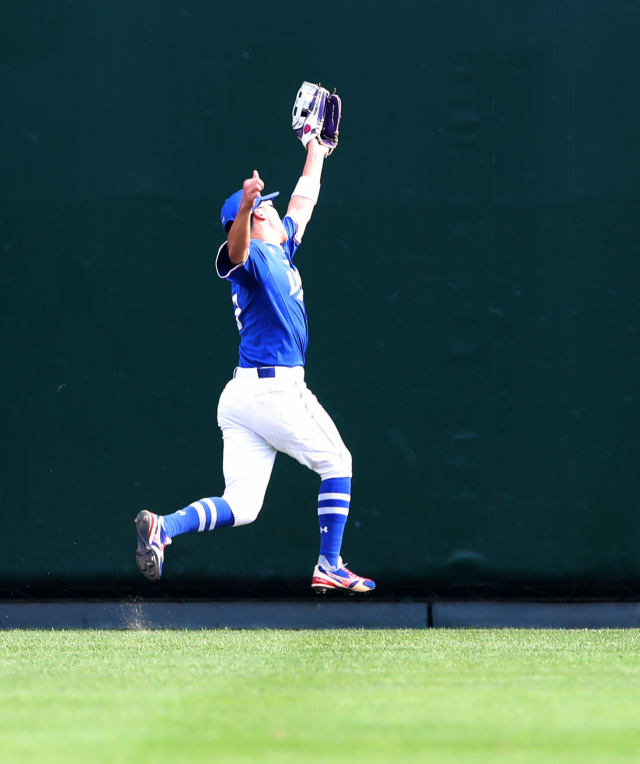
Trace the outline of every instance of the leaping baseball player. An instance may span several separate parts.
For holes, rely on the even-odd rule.
[[[337,589],[367,593],[376,587],[373,581],[348,571],[341,557],[341,545],[351,499],[352,459],[333,421],[305,384],[304,371],[308,331],[301,276],[293,261],[318,198],[324,159],[336,148],[341,114],[341,98],[316,84],[304,82],[296,97],[293,110],[293,127],[307,151],[303,172],[293,192],[284,220],[280,218],[272,202],[279,192],[262,195],[264,184],[257,171],[222,205],[221,223],[229,238],[218,250],[216,266],[219,277],[230,282],[233,309],[240,336],[239,363],[218,402],[218,422],[223,434],[223,470],[226,488],[222,496],[203,498],[170,515],[160,516],[144,509],[136,518],[138,541],[136,559],[141,572],[152,581],[160,580],[166,547],[179,534],[253,523],[261,510],[277,451],[285,452],[320,476],[318,511],[320,530],[320,550],[311,585],[318,591]]]

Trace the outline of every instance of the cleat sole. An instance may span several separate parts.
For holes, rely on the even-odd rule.
[[[138,547],[136,554],[136,562],[142,574],[151,581],[156,581],[160,579],[160,572],[157,565],[156,558],[156,552],[153,550],[148,541],[151,522],[151,514],[146,510],[142,510],[135,519],[138,535],[137,541]]]
[[[357,594],[362,595],[366,595],[373,591],[376,588],[368,588],[365,590],[356,590],[345,587],[320,584],[311,584],[311,586],[316,592],[325,594],[329,591],[339,591],[344,592],[353,596]]]

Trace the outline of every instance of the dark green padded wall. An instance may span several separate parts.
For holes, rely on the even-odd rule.
[[[0,582],[138,582],[133,519],[142,507],[164,514],[222,490],[222,445],[215,414],[217,399],[236,362],[237,335],[227,286],[214,276],[214,254],[223,237],[218,219],[220,204],[255,168],[282,197],[282,213],[305,156],[289,125],[292,101],[303,78],[337,87],[345,106],[339,148],[327,161],[320,203],[298,255],[312,327],[306,379],[335,420],[354,456],[353,505],[344,548],[348,563],[383,582],[494,583],[637,582],[639,577],[640,327],[640,105],[640,3],[617,0],[426,0],[393,4],[342,2],[331,11],[294,2],[232,4],[191,0],[4,0],[0,7],[0,328],[4,353],[0,384],[2,448]],[[280,455],[262,514],[253,526],[179,538],[168,552],[167,583],[246,578],[265,581],[309,576],[317,553],[316,476]]]

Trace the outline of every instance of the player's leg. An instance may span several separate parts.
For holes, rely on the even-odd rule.
[[[233,527],[249,524],[256,519],[263,505],[266,491],[272,472],[277,450],[257,434],[249,430],[226,426],[223,430],[224,445],[223,468],[225,480],[225,490],[223,497],[232,509],[234,518]]]
[[[165,547],[171,544],[174,537],[185,533],[202,531],[232,525],[234,520],[233,514],[227,502],[222,497],[206,497],[170,515],[157,515],[147,510],[141,511],[136,518],[138,538],[138,549],[136,555],[137,564],[143,574],[151,580],[159,580],[162,574]]]
[[[341,551],[343,536],[350,508],[351,496],[352,459],[332,419],[305,384],[299,382],[300,400],[309,417],[301,417],[300,442],[290,450],[292,456],[319,474],[321,478],[318,500],[318,513],[320,528],[320,550],[318,562],[314,570],[312,586],[322,591],[332,588],[346,589],[356,592],[368,592],[376,587],[372,580],[353,574],[342,562]]]
[[[233,525],[234,517],[230,507],[223,497],[206,497],[192,503],[188,506],[172,514],[161,517],[163,528],[167,536],[172,539],[179,535],[186,533],[207,531],[215,528]]]
[[[201,499],[171,515],[162,518],[167,536],[171,538],[184,533],[206,531],[221,527],[247,525],[255,520],[262,506],[275,459],[276,450],[253,432],[245,428],[233,426],[223,428],[224,449],[223,454],[223,470],[225,481],[225,491],[222,497],[210,497]]]
[[[261,411],[253,418],[253,426],[264,439],[280,451],[286,453],[317,473],[321,479],[318,501],[318,512],[320,531],[320,553],[314,576],[314,582],[319,568],[322,572],[322,581],[313,584],[321,588],[348,588],[354,591],[369,591],[375,587],[373,582],[350,573],[343,565],[340,555],[343,535],[349,511],[351,494],[352,459],[333,421],[302,380],[286,385],[273,396],[264,395]]]
[[[222,497],[208,497],[201,499],[170,515],[160,516],[145,510],[136,517],[138,532],[137,563],[143,574],[151,580],[159,580],[164,560],[164,549],[176,536],[190,532],[199,532],[227,526],[245,525],[255,520],[262,506],[277,451],[259,436],[228,415],[228,397],[222,398],[219,410],[219,424],[223,432],[224,447],[223,456],[223,470],[226,488]]]

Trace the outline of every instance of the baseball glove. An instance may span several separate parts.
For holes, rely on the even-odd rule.
[[[320,144],[328,148],[327,156],[334,150],[338,142],[338,135],[341,116],[341,98],[336,94],[331,94],[319,85],[307,82],[303,82],[295,100],[292,112],[292,127],[303,144],[306,148],[310,140],[316,138]]]

